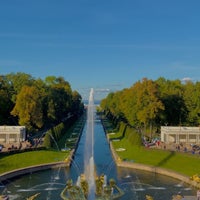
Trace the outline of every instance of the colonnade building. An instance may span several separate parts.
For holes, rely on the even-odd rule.
[[[178,127],[172,126],[161,126],[161,141],[167,143],[172,143],[181,144],[179,143],[188,144],[200,144],[200,127],[186,127],[182,126]]]
[[[19,143],[25,141],[26,137],[26,130],[25,126],[0,126],[0,143],[7,143],[5,144],[14,143]]]

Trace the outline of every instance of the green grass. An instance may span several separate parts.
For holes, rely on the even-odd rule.
[[[196,155],[192,155],[188,153],[182,153],[163,150],[153,149],[143,147],[143,146],[131,144],[129,140],[125,137],[121,137],[121,133],[117,132],[115,135],[109,135],[110,139],[114,139],[123,138],[119,141],[112,142],[114,149],[120,148],[124,148],[127,150],[122,152],[117,152],[122,160],[128,160],[143,164],[169,169],[190,176],[196,174],[200,174],[200,156]],[[52,150],[41,150],[39,151],[33,151],[15,154],[5,156],[1,155],[0,158],[0,174],[9,171],[20,168],[27,167],[32,165],[36,165],[55,162],[59,161],[63,161],[69,154],[69,152],[63,152]],[[67,137],[62,139],[65,143]],[[109,129],[109,132],[115,132]]]
[[[64,152],[49,150],[43,150],[39,151],[33,151],[15,154],[10,155],[6,156],[1,156],[0,159],[0,174],[5,172],[20,168],[28,167],[29,166],[55,162],[62,161],[69,155],[69,152]]]
[[[65,147],[67,144],[67,147],[72,148],[74,148],[76,144],[76,140],[74,140],[73,142],[69,142],[66,140],[72,137],[73,139],[73,136],[71,134],[74,132],[74,128],[75,130],[78,129],[77,133],[78,132],[80,132],[82,127],[83,127],[85,122],[83,118],[83,116],[77,120],[66,132],[60,140],[60,141],[57,142],[58,145],[60,149]],[[56,148],[55,144],[54,147],[55,148]]]
[[[127,138],[124,138],[119,141],[114,141],[112,142],[114,149],[120,148],[124,148],[127,150],[125,151],[117,152],[117,153],[122,160],[125,160],[134,162],[163,168],[172,170],[180,173],[189,176],[196,174],[200,174],[200,156],[198,155],[194,155],[187,153],[183,153],[172,151],[171,151],[156,149],[147,148],[142,146],[136,145],[132,145]],[[114,134],[116,135],[110,135],[110,139],[116,139],[120,137],[122,135],[119,133]]]
[[[32,151],[7,155],[0,154],[0,174],[13,170],[30,166],[35,165],[50,163],[61,161],[62,161],[69,156],[70,151],[68,151],[64,152],[51,149],[47,150]],[[70,136],[74,129],[78,127],[82,128],[82,118],[81,118],[75,122],[66,132],[63,136],[60,141],[57,142],[59,149],[64,148],[67,140]],[[73,148],[75,147],[76,143],[77,140],[73,140],[68,147]],[[56,145],[55,144],[54,149],[56,149]]]

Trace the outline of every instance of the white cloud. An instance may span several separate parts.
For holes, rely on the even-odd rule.
[[[187,77],[183,77],[185,78],[182,78],[183,83],[184,82],[193,81],[193,78]]]

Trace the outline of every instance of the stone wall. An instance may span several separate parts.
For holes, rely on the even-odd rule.
[[[67,167],[69,164],[65,162],[55,162],[57,163],[52,163],[41,165],[33,166],[25,168],[23,168],[11,171],[1,174],[0,179],[0,181],[5,181],[6,179],[10,179],[15,177],[20,176],[34,172],[48,169],[62,167]]]

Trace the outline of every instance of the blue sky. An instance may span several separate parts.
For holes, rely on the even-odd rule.
[[[118,90],[130,86],[145,77],[155,80],[161,76],[171,80],[189,78],[195,81],[200,81],[200,0],[103,0],[0,0],[0,74],[6,74],[12,72],[24,72],[30,74],[36,78],[44,78],[49,75],[62,76],[71,84],[73,90],[78,90],[87,99],[88,88]]]

